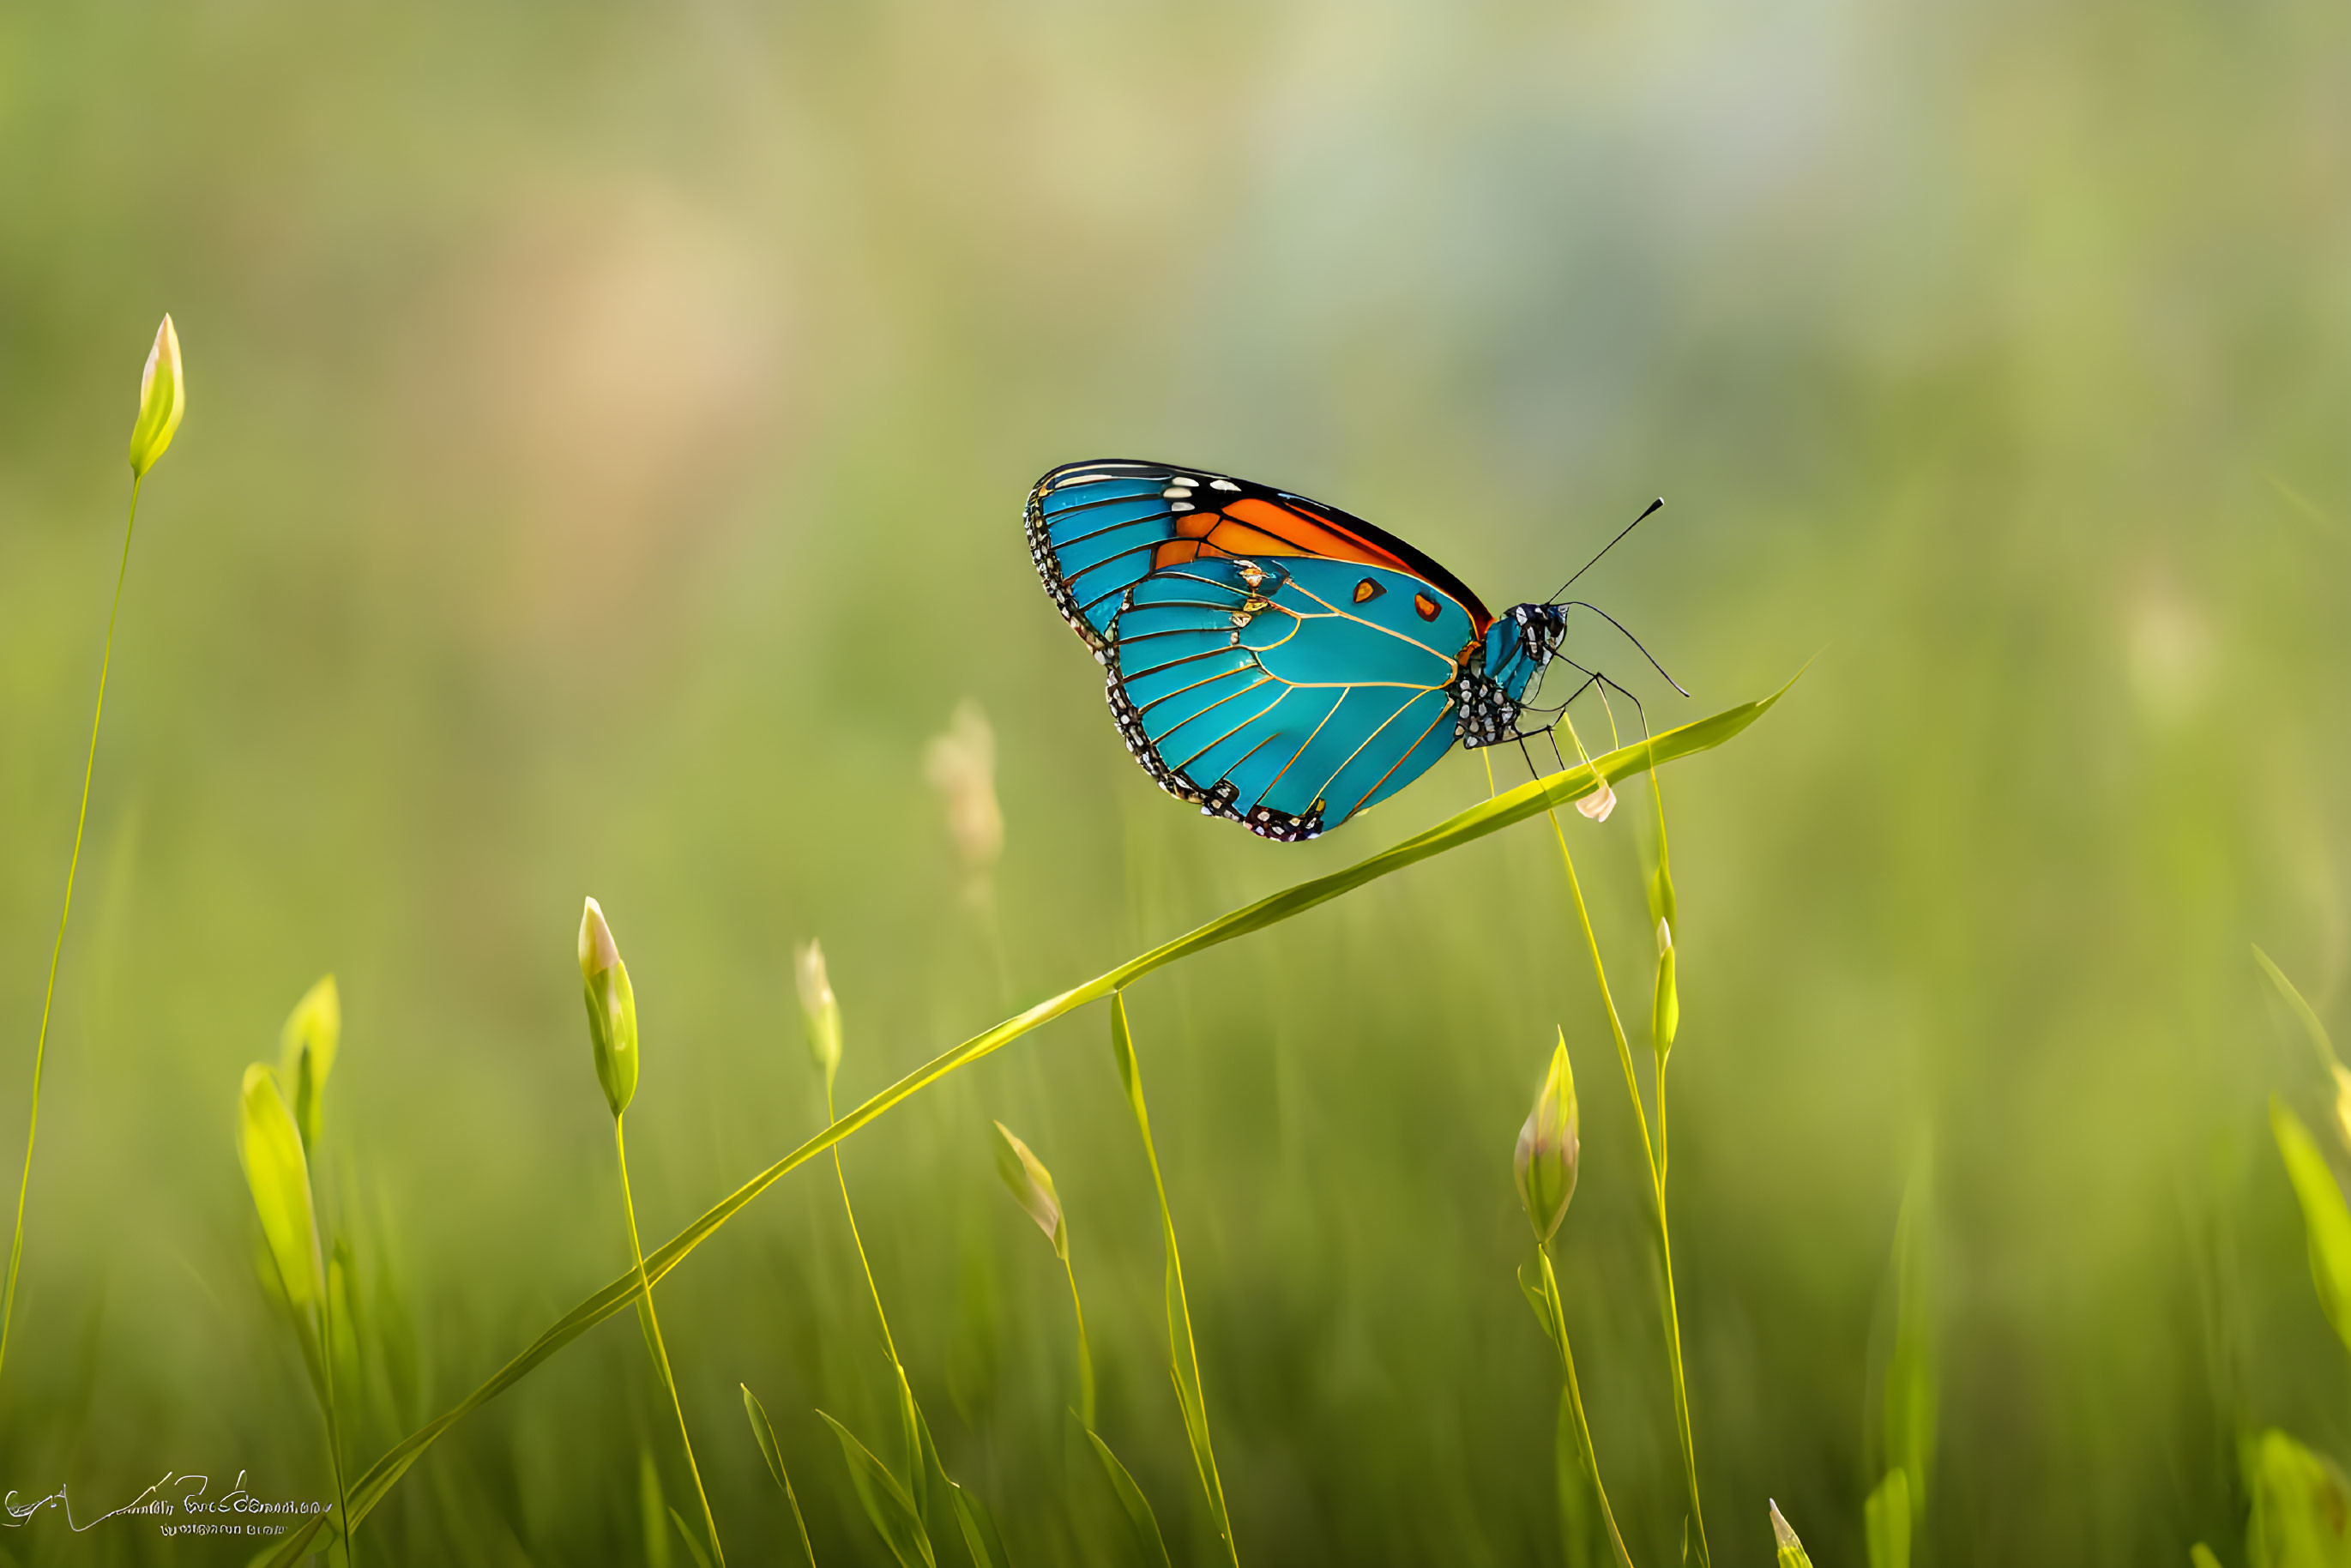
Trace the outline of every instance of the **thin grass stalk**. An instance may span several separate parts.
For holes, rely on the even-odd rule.
[[[1567,1389],[1584,1457],[1610,1536],[1623,1568],[1635,1568],[1616,1522],[1600,1475],[1596,1451],[1583,1406],[1569,1342],[1562,1299],[1546,1242],[1539,1246],[1546,1297],[1556,1332],[1555,1342],[1561,1354]]]
[[[884,1345],[898,1384],[897,1396],[906,1454],[908,1490],[910,1497],[923,1498],[926,1485],[921,1442],[909,1379],[894,1346],[894,1339],[854,1214],[838,1145],[831,1151],[849,1228],[875,1312]],[[828,1122],[835,1117],[833,1088],[828,1073],[825,1091]]]
[[[1223,943],[1283,922],[1368,883],[1468,843],[1645,769],[1722,745],[1771,709],[1789,687],[1736,706],[1589,762],[1531,780],[1337,872],[1307,880],[1215,919],[968,1039],[885,1088],[750,1178],[642,1260],[643,1266],[609,1283],[569,1312],[456,1405],[403,1438],[363,1472],[354,1489],[357,1516],[364,1518],[434,1443],[469,1415],[512,1386],[590,1330],[635,1301],[774,1183],[932,1084],[1038,1028],[1102,998],[1151,972]],[[292,1531],[266,1561],[268,1568],[288,1568],[305,1553],[322,1525],[315,1521]]]
[[[1677,1425],[1697,1537],[1699,1568],[1710,1563],[1699,1496],[1680,1336],[1662,1160],[1650,1134],[1647,1113],[1640,1092],[1627,1037],[1611,991],[1594,930],[1562,824],[1554,810],[1549,813],[1582,931],[1587,946],[1640,1134],[1645,1159],[1650,1171],[1665,1276],[1668,1356]],[[1661,1063],[1658,1078],[1660,1144],[1664,1130],[1664,1074]]]
[[[1113,1042],[1153,1179],[1163,1226],[1172,1371],[1200,1479],[1209,1502],[1215,1525],[1234,1568],[1238,1568],[1238,1553],[1220,1475],[1215,1460],[1205,1406],[1205,1396],[1172,1215],[1148,1120],[1147,1109],[1122,992],[1112,996]]]
[[[338,1492],[339,1519],[350,1520],[349,1490],[346,1484],[344,1458],[340,1435],[339,1410],[334,1372],[335,1354],[331,1280],[329,1275],[329,1288],[323,1295],[320,1306],[322,1336],[321,1375],[325,1396],[324,1402],[332,1467]],[[355,1529],[346,1528],[340,1531],[347,1568],[355,1568]]]
[[[614,1115],[615,1139],[632,1258],[640,1289],[635,1297],[655,1354],[656,1366],[665,1391],[671,1398],[684,1452],[719,1568],[725,1568],[723,1549],[692,1444],[654,1306],[633,1210],[632,1196],[626,1165],[623,1116]]]
[[[1072,1263],[1065,1255],[1062,1260],[1072,1299],[1079,1350],[1081,1413],[1081,1425],[1091,1432],[1094,1428],[1096,1413],[1096,1382],[1088,1337]]]
[[[47,1037],[85,830],[111,652],[128,566],[143,475],[134,477],[116,585],[110,607],[63,903],[48,968],[32,1077],[27,1135],[5,1288],[0,1293],[0,1368],[5,1366],[23,1250],[30,1175],[37,1136]]]

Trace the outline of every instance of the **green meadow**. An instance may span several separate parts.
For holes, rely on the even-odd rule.
[[[0,1168],[25,1175],[0,1338],[0,1563],[1296,1565],[2327,1568],[2351,1553],[2351,13],[2322,0],[1366,5],[950,4],[153,8],[95,2],[0,18]],[[1302,491],[1410,538],[1498,606],[1541,599],[1661,493],[1668,503],[1578,582],[1693,695],[1580,612],[1569,647],[1639,695],[1573,707],[1579,754],[1463,753],[1318,842],[1270,844],[1160,793],[1124,752],[1092,660],[1037,585],[1019,512],[1040,472],[1093,455],[1167,459]]]

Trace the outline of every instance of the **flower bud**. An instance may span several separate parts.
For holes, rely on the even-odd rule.
[[[319,980],[305,994],[287,1019],[281,1032],[280,1082],[308,1152],[315,1146],[321,1130],[324,1086],[334,1063],[340,1039],[340,1001],[335,977],[329,974]]]
[[[997,1138],[996,1158],[999,1176],[1016,1200],[1050,1239],[1057,1255],[1067,1260],[1067,1238],[1064,1215],[1050,1172],[1024,1143],[999,1122],[994,1124]]]
[[[1521,1203],[1541,1244],[1548,1242],[1562,1220],[1575,1186],[1579,1154],[1578,1114],[1572,1071],[1562,1032],[1543,1085],[1519,1136],[1514,1157],[1515,1180]]]
[[[639,1070],[638,1029],[632,986],[623,962],[597,900],[586,898],[579,937],[579,954],[597,1075],[613,1115],[619,1119],[632,1099]]]
[[[130,444],[129,457],[135,477],[141,479],[167,449],[184,413],[184,384],[180,345],[171,316],[165,314],[142,372],[139,410]]]
[[[1777,1550],[1777,1568],[1812,1568],[1809,1557],[1797,1535],[1778,1509],[1775,1500],[1769,1500],[1770,1517]]]
[[[319,1307],[324,1293],[324,1269],[316,1226],[314,1204],[301,1137],[272,1070],[262,1062],[247,1068],[241,1084],[238,1136],[239,1155],[267,1247],[287,1301],[303,1315],[306,1335],[310,1332],[308,1314]]]
[[[829,984],[825,960],[819,942],[811,940],[796,950],[796,980],[811,1055],[824,1075],[826,1092],[830,1095],[841,1054],[842,1030],[840,1007]]]
[[[1659,954],[1653,1003],[1652,1033],[1654,1050],[1660,1065],[1667,1060],[1677,1031],[1679,1012],[1677,979],[1677,959],[1669,924],[1661,918],[1656,925]]]
[[[1607,779],[1602,779],[1595,790],[1577,800],[1575,805],[1577,810],[1595,822],[1604,822],[1615,808],[1616,799]]]
[[[996,746],[992,729],[978,704],[967,698],[957,706],[947,730],[930,740],[925,754],[925,777],[943,800],[950,835],[964,868],[977,888],[1003,851],[1004,825],[995,789]]]

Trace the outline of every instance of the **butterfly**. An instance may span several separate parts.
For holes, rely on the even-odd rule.
[[[1520,729],[1525,697],[1562,647],[1568,611],[1558,603],[1521,603],[1497,618],[1458,578],[1417,549],[1348,513],[1292,493],[1207,471],[1124,459],[1056,466],[1035,484],[1025,505],[1027,540],[1048,594],[1106,672],[1107,700],[1127,748],[1163,789],[1270,841],[1310,841],[1394,794],[1432,767],[1456,742],[1473,749],[1543,732]]]

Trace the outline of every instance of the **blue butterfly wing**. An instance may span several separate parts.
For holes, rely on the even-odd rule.
[[[1179,513],[1164,492],[1171,488],[1169,470],[1129,462],[1057,468],[1033,488],[1027,509],[1027,531],[1033,559],[1058,609],[1079,634],[1099,652],[1120,594],[1152,571],[1155,550],[1176,537],[1175,521],[1196,506],[1186,503]]]
[[[1455,742],[1456,681],[1489,619],[1472,593],[1431,559],[1364,522],[1301,497],[1201,471],[1132,462],[1096,462],[1057,468],[1032,491],[1027,514],[1032,555],[1057,606],[1105,666],[1109,701],[1129,749],[1162,788],[1268,838],[1289,841],[1315,837],[1417,779]]]

